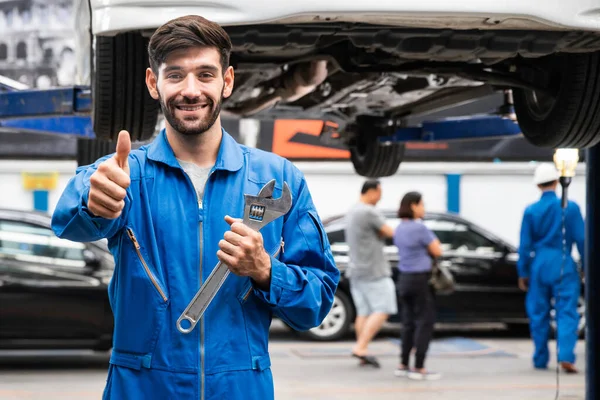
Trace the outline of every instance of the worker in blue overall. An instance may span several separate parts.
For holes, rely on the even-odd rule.
[[[556,315],[558,350],[558,361],[565,372],[576,373],[574,348],[578,339],[578,326],[580,317],[577,311],[581,280],[578,268],[571,255],[573,244],[576,244],[583,266],[584,242],[584,221],[579,207],[574,201],[569,201],[566,210],[562,208],[560,199],[555,193],[559,178],[558,170],[551,164],[543,163],[534,172],[534,182],[542,192],[541,199],[526,208],[521,226],[518,267],[519,287],[526,292],[526,308],[530,321],[530,331],[535,347],[533,362],[535,369],[546,369],[549,361],[548,341],[550,333],[550,323],[551,299],[553,299]],[[564,244],[563,241],[563,211],[564,215]]]
[[[52,219],[52,228],[59,237],[81,242],[106,238],[115,260],[115,270],[107,290],[114,317],[113,346],[103,398],[114,400],[163,400],[172,399],[219,400],[274,399],[274,387],[268,348],[269,328],[274,315],[296,330],[307,330],[319,325],[331,309],[339,277],[325,232],[303,175],[291,162],[274,154],[238,144],[221,126],[220,113],[222,101],[233,93],[234,72],[228,61],[232,45],[228,34],[217,24],[195,15],[175,19],[158,28],[150,39],[148,47],[150,67],[146,72],[146,82],[150,95],[159,102],[166,120],[165,127],[151,143],[132,151],[129,132],[119,132],[115,154],[107,155],[91,165],[80,167],[68,184],[58,203]],[[272,198],[280,199],[287,183],[292,200],[289,211],[257,232],[241,221],[245,207],[244,194],[256,195],[272,179],[275,183]],[[177,320],[220,260],[231,271],[194,330],[184,335],[177,327]]]

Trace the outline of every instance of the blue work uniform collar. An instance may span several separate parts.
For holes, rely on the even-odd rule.
[[[553,197],[557,197],[556,192],[553,190],[547,190],[542,192],[542,198]]]
[[[243,165],[243,153],[241,148],[237,142],[222,128],[222,137],[215,165],[215,170],[221,169],[231,171],[238,171]],[[154,141],[148,145],[148,150],[147,155],[149,159],[166,164],[174,168],[181,168],[179,163],[176,158],[173,150],[168,141],[166,133],[166,129],[162,129]]]

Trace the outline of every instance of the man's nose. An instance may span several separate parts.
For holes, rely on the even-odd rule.
[[[184,86],[181,92],[181,95],[188,98],[195,98],[201,96],[201,87],[200,82],[196,79],[195,75],[190,73],[186,77],[183,83]]]

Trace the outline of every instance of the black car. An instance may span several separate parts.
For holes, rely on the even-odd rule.
[[[504,323],[510,328],[527,329],[528,320],[525,309],[525,294],[517,288],[518,277],[516,267],[518,256],[515,248],[486,230],[456,215],[445,213],[428,213],[422,221],[437,235],[442,245],[443,255],[438,262],[451,272],[455,281],[455,290],[451,293],[436,296],[437,322],[444,323]],[[349,290],[349,283],[344,273],[348,262],[348,248],[344,235],[345,217],[341,215],[322,221],[329,239],[336,263],[342,274],[332,309],[321,325],[304,333],[308,337],[318,340],[335,340],[347,335],[355,316],[355,309]],[[386,244],[385,251],[394,279],[398,277],[398,255],[396,247],[389,238]],[[395,212],[387,210],[384,214],[389,224],[395,227],[399,222]],[[584,317],[584,300],[581,296],[579,311]],[[390,322],[400,322],[399,313],[390,318]],[[585,318],[581,317],[580,332],[584,332]]]
[[[41,213],[24,211],[0,210],[0,348],[6,349],[77,348],[108,350],[112,345],[113,315],[108,301],[107,286],[114,270],[114,261],[104,241],[89,243],[77,243],[56,237],[50,227],[51,217]]]

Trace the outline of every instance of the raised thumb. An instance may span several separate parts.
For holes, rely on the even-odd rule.
[[[128,169],[128,156],[131,150],[131,141],[129,133],[125,130],[119,131],[116,148],[116,153],[114,157],[118,164],[123,170]]]

